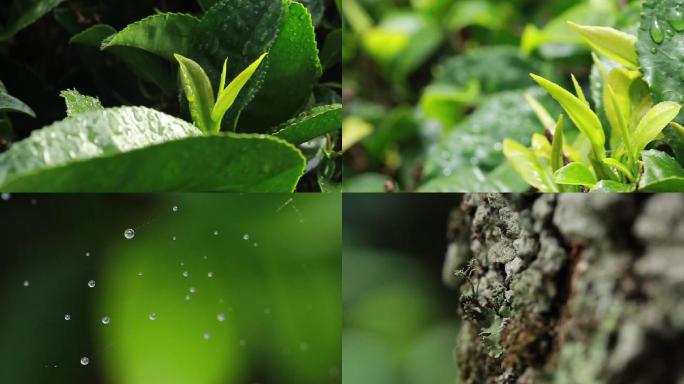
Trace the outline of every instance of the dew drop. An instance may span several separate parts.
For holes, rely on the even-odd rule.
[[[178,210],[178,206],[173,206],[172,209],[173,212],[177,212]]]
[[[217,315],[217,319],[220,323],[221,322],[225,321],[225,315],[224,313],[220,313]]]
[[[684,13],[679,9],[675,7],[675,8],[672,9],[668,18],[668,21],[673,28],[677,31],[683,31],[684,29]]]
[[[183,277],[187,277],[189,276],[189,272],[187,271],[183,271],[182,274]]]
[[[129,228],[125,230],[124,235],[125,238],[131,240],[129,239],[133,239],[135,235],[135,231],[131,228]]]
[[[187,301],[191,300],[191,296],[189,294],[185,296],[185,300]]]
[[[67,321],[69,321],[71,318],[70,314],[68,312],[66,315],[65,313],[64,319]]]
[[[205,340],[209,340],[211,335],[210,334],[209,332],[205,332],[203,335],[203,337]]]
[[[190,293],[194,293],[196,292],[196,288],[194,287],[190,287],[189,290]]]
[[[216,236],[220,233],[218,232],[220,231],[216,230],[212,233]]]
[[[249,234],[244,234],[242,238],[242,239],[246,241],[249,240],[250,237]]]
[[[157,319],[157,315],[156,313],[152,313],[149,315],[149,319],[153,321]]]
[[[96,284],[94,280],[90,280],[91,281],[88,281],[87,285],[89,286],[87,287],[94,288]]]
[[[664,32],[659,20],[655,16],[653,19],[649,30],[651,38],[655,43],[660,44],[664,41],[664,36],[665,38]]]
[[[87,357],[82,357],[80,360],[81,365],[85,366],[89,364],[89,358]]]
[[[140,273],[139,271],[137,275],[140,277],[143,277],[143,272],[141,271]]]
[[[177,237],[176,239],[176,236],[173,236],[172,239],[174,241],[176,241]]]
[[[658,52],[657,48],[654,47],[650,49],[650,51],[652,54],[656,54]]]
[[[90,252],[86,252],[85,255],[87,257],[91,256],[90,255]]]
[[[110,320],[111,319],[107,316],[104,316],[101,321],[105,325],[109,324]]]
[[[23,286],[25,287],[29,287],[30,284],[28,280],[26,280],[23,282]]]
[[[210,279],[211,278],[213,277],[213,272],[208,272],[207,275]]]

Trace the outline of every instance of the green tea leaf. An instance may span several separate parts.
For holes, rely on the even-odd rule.
[[[202,68],[197,63],[192,60],[179,55],[174,55],[180,66],[180,77],[182,86],[190,107],[191,116],[196,125],[204,132],[217,132],[220,127],[220,121],[218,122],[219,126],[217,127],[211,116],[215,101],[212,87],[206,74]]]
[[[64,0],[15,0],[15,4],[10,15],[10,19],[5,29],[0,32],[0,41],[7,40],[23,29],[34,23],[60,4]]]
[[[267,59],[268,69],[262,85],[252,102],[246,107],[241,116],[242,124],[241,131],[252,131],[261,132],[285,121],[300,112],[305,106],[309,98],[314,84],[323,71],[319,59],[316,38],[310,14],[302,4],[292,2],[287,5],[278,36],[270,50]]]
[[[188,55],[191,49],[195,32],[200,22],[196,17],[187,14],[163,13],[150,16],[129,25],[119,32],[107,37],[101,44],[102,51],[114,46],[123,46],[141,49],[157,55],[168,60],[173,60],[174,53]]]
[[[636,47],[637,37],[627,33],[622,32],[610,27],[590,26],[584,26],[568,21],[568,23],[576,32],[580,34],[593,50],[606,56],[632,69],[639,69]]]
[[[626,193],[634,191],[634,186],[630,184],[625,184],[621,183],[611,180],[602,180],[597,183],[591,188],[590,192],[607,193]]]
[[[316,107],[290,120],[282,125],[273,135],[294,144],[300,144],[327,133],[333,132],[341,128],[342,120],[342,104],[335,104]]]
[[[542,192],[557,192],[558,190],[551,178],[549,172],[544,169],[535,155],[527,148],[514,140],[506,139],[503,142],[503,152],[508,161],[515,170],[527,183]]]
[[[103,108],[98,98],[80,94],[77,90],[64,90],[60,92],[60,96],[64,98],[67,108],[67,116],[70,117],[81,113],[102,110]]]
[[[16,112],[23,113],[35,118],[36,114],[30,107],[20,100],[10,95],[7,91],[3,83],[0,80],[0,112]]]
[[[632,173],[625,165],[621,163],[617,160],[612,158],[603,158],[603,163],[611,167],[613,167],[619,171],[631,180],[634,180],[634,177]]]
[[[606,116],[613,130],[613,134],[619,134],[619,140],[610,141],[615,144],[624,143],[632,159],[636,153],[633,149],[633,141],[631,132],[629,129],[629,124],[632,112],[632,101],[630,97],[630,88],[635,80],[641,76],[637,71],[629,71],[617,66],[607,74],[603,90],[603,104]]]
[[[561,168],[564,163],[562,150],[563,148],[563,117],[562,113],[559,117],[555,127],[552,143],[551,160],[550,158],[551,168],[553,172],[554,172]]]
[[[684,168],[674,159],[663,152],[656,150],[647,150],[642,152],[642,157],[644,164],[644,171],[639,182],[639,190],[646,192],[684,192]]]
[[[582,163],[573,162],[557,170],[554,174],[553,179],[555,183],[567,185],[578,185],[590,187],[596,184],[597,180],[590,167]]]
[[[677,0],[645,0],[642,5],[641,20],[641,27],[638,31],[637,49],[641,71],[644,75],[644,79],[649,86],[654,102],[671,101],[681,103],[684,97],[684,83],[682,79],[682,66],[681,59],[684,55],[684,30],[682,26],[680,5]],[[666,127],[664,133],[669,145],[675,149],[675,154],[680,164],[684,164],[684,146],[671,127]],[[681,111],[676,121],[684,124],[684,115]],[[671,30],[671,35],[666,32]]]
[[[229,65],[227,78],[233,78],[262,54],[270,51],[284,23],[285,0],[262,0],[244,1],[220,0],[210,7],[201,20],[195,35],[191,57],[201,65],[212,83],[218,83],[222,66],[227,57]],[[272,59],[272,55],[254,75],[237,98],[224,119],[224,127],[235,129],[237,121],[246,105],[251,102],[262,85]]]
[[[78,44],[90,46],[100,48],[104,39],[116,33],[116,30],[112,27],[108,25],[104,24],[96,24],[78,33],[71,37],[72,38],[68,41],[72,44]]]
[[[259,67],[264,58],[266,57],[267,53],[265,53],[252,63],[239,74],[224,88],[219,88],[217,100],[211,111],[211,118],[214,124],[214,132],[218,132],[220,129],[222,119],[225,114],[232,105],[240,92]],[[222,73],[220,86],[222,87],[225,82],[226,70],[226,63],[224,60],[224,69]]]
[[[340,63],[342,59],[342,29],[336,29],[328,34],[319,55],[322,67],[326,70]]]
[[[635,149],[638,153],[643,149],[660,134],[663,129],[677,116],[681,108],[679,104],[672,102],[661,102],[649,110],[640,121],[634,133],[635,143]]]
[[[90,192],[101,191],[142,192],[178,190],[292,191],[303,171],[305,163],[300,151],[279,139],[265,136],[226,134],[203,137],[198,129],[184,121],[153,110],[141,107],[122,107],[80,114],[34,132],[29,138],[17,143],[0,156],[0,189],[8,191],[53,191]]]
[[[554,83],[537,75],[531,74],[533,79],[550,93],[553,98],[560,104],[581,132],[585,134],[591,142],[596,156],[600,159],[606,156],[604,147],[605,141],[605,134],[599,119],[593,111],[581,100],[561,87]]]

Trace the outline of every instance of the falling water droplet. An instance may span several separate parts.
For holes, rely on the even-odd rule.
[[[143,272],[141,271],[142,272],[138,272],[138,276],[141,277],[143,277]]]
[[[675,7],[674,9],[673,7],[668,18],[668,21],[673,28],[677,31],[683,31],[684,29],[684,14],[679,8]]]
[[[91,256],[90,255],[90,252],[86,252],[85,255],[87,257]]]
[[[89,285],[87,286],[91,288],[95,287],[96,284],[94,280],[90,280],[91,281],[88,281],[87,285]]]
[[[212,233],[216,236],[220,233],[218,232],[220,231],[216,230]]]
[[[107,316],[104,316],[101,321],[105,325],[109,324],[110,320],[111,319]]]
[[[70,314],[66,313],[68,314],[65,314],[64,318],[67,322],[68,321],[71,319]]]
[[[651,24],[650,29],[650,35],[652,39],[655,43],[660,44],[663,42],[665,36],[664,35],[663,29],[657,17],[654,17]]]
[[[173,212],[177,212],[178,210],[178,206],[173,206],[172,209]]]
[[[23,286],[25,287],[29,287],[30,284],[28,280],[26,280],[23,282]]]
[[[125,230],[124,235],[126,239],[133,239],[135,235],[135,231],[131,228],[129,228]]]
[[[182,274],[183,277],[187,277],[189,276],[189,272],[187,271],[183,271]]]
[[[225,315],[224,313],[220,313],[217,315],[217,319],[219,322],[223,322],[225,319]]]
[[[172,239],[174,241],[177,239],[176,236],[173,236]]]
[[[196,288],[194,287],[190,287],[189,290],[190,293],[194,293],[196,292]]]
[[[157,319],[157,315],[156,313],[152,313],[149,315],[149,319],[153,321]]]
[[[250,237],[249,234],[244,234],[242,238],[242,239],[246,241],[249,240]]]
[[[208,272],[207,275],[210,279],[211,278],[213,277],[213,272]]]
[[[203,335],[203,337],[205,340],[209,340],[210,338],[210,334],[209,332],[205,332]]]
[[[80,360],[81,365],[85,366],[89,364],[89,358],[87,357],[82,357]]]

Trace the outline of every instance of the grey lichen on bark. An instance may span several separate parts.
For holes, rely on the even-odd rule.
[[[455,353],[463,383],[684,383],[684,324],[684,195],[601,195],[583,194],[533,195],[469,194],[464,197],[460,206],[452,212],[449,228],[449,243],[443,276],[448,285],[459,291],[461,327]]]

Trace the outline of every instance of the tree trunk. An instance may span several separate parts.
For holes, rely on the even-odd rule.
[[[468,194],[451,216],[449,227],[450,243],[444,267],[445,282],[459,291],[462,324],[455,352],[462,383],[684,383],[684,194],[635,195],[591,195],[587,194],[529,195]]]

